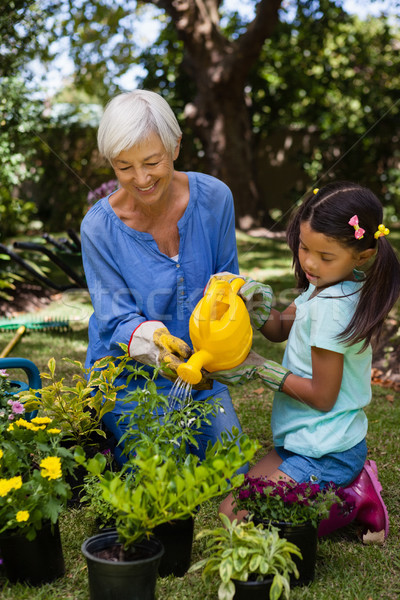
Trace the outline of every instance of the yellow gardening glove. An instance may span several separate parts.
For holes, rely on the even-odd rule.
[[[192,350],[188,344],[183,340],[171,334],[162,322],[158,321],[144,321],[133,333],[128,349],[130,356],[139,362],[148,365],[155,365],[162,368],[162,374],[171,381],[175,381],[178,376],[176,372],[179,365],[186,361],[192,355]],[[203,378],[195,387],[195,389],[212,389],[212,382]]]
[[[159,349],[158,364],[164,363],[175,373],[179,365],[190,357],[192,353],[191,348],[181,339],[171,334],[165,326],[154,331],[153,338],[156,345]]]

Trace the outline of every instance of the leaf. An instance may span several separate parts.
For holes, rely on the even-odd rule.
[[[362,540],[364,544],[368,545],[370,544],[374,544],[383,545],[385,541],[385,531],[383,530],[376,532],[372,532],[369,530],[362,536]]]
[[[280,600],[283,588],[282,582],[281,578],[283,577],[279,574],[278,574],[274,576],[272,584],[270,590],[270,600]]]
[[[53,356],[48,362],[47,366],[48,366],[50,372],[52,377],[54,377],[56,365],[56,362]]]
[[[84,450],[83,451],[82,447],[79,446],[75,448],[74,453],[74,458],[77,463],[81,465],[85,463],[86,457]]]
[[[234,582],[230,581],[226,583],[223,582],[219,587],[218,590],[218,600],[232,600],[235,594],[235,587]]]
[[[100,453],[97,453],[95,457],[91,458],[87,463],[87,470],[92,474],[98,476],[102,473],[106,465],[107,461],[105,456]]]
[[[229,582],[232,576],[233,568],[232,559],[228,558],[224,560],[223,560],[220,565],[219,570],[220,577],[222,582],[226,583]]]
[[[253,572],[256,572],[261,562],[261,557],[260,555],[256,555],[252,557],[249,564],[249,570]]]

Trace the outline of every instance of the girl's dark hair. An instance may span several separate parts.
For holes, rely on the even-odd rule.
[[[299,261],[299,252],[300,224],[307,221],[313,230],[334,239],[344,246],[360,252],[370,248],[376,249],[376,255],[372,264],[365,272],[366,277],[363,284],[355,313],[349,324],[339,337],[351,344],[363,342],[362,350],[371,342],[379,339],[385,318],[399,297],[400,291],[400,263],[389,241],[384,236],[376,239],[374,235],[383,219],[383,207],[373,192],[357,184],[343,181],[328,184],[306,199],[292,217],[287,230],[287,242],[293,253],[293,263],[299,287],[306,289],[309,284]],[[360,239],[355,238],[355,228],[347,223],[354,215],[358,216],[359,226],[365,230],[364,236]]]

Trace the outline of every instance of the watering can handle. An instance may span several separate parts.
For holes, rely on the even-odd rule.
[[[200,337],[205,339],[209,338],[210,326],[211,310],[217,301],[218,297],[221,293],[230,296],[237,293],[244,283],[242,278],[238,277],[230,282],[223,280],[215,280],[211,285],[201,304],[201,308],[199,312],[199,329]]]

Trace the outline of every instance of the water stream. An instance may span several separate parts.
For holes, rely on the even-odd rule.
[[[173,411],[178,403],[178,409],[184,407],[191,398],[192,388],[192,384],[186,382],[179,377],[178,377],[175,382],[169,393],[168,398],[170,402],[170,407]]]

